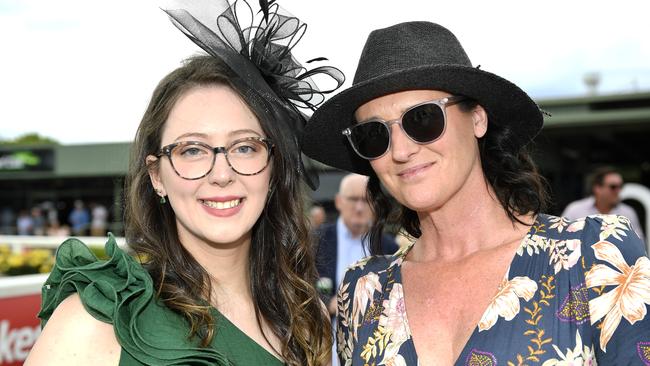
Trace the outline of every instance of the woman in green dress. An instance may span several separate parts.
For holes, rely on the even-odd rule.
[[[313,286],[315,274],[306,219],[302,204],[304,169],[301,164],[296,135],[305,119],[294,105],[313,106],[315,95],[323,95],[295,71],[302,71],[291,57],[290,49],[274,42],[288,29],[269,25],[294,23],[296,33],[301,28],[297,19],[278,14],[277,5],[262,9],[264,16],[253,33],[240,26],[237,33],[249,42],[238,49],[212,24],[200,21],[203,15],[217,19],[219,24],[237,24],[235,13],[225,0],[217,18],[213,10],[166,10],[176,25],[211,55],[192,57],[160,82],[142,119],[133,144],[125,194],[125,225],[127,242],[137,256],[133,257],[118,248],[112,235],[105,247],[109,260],[98,260],[80,240],[69,239],[59,248],[55,267],[43,288],[41,317],[44,328],[25,365],[321,365],[327,362],[331,346],[329,318]],[[342,74],[332,67],[316,69],[342,83]]]

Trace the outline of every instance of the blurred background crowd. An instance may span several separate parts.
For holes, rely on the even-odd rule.
[[[28,209],[22,209],[17,212],[11,207],[4,206],[0,210],[0,235],[26,235],[49,236],[102,236],[106,235],[109,217],[109,213],[105,205],[95,202],[85,204],[83,200],[75,200],[69,208],[65,202],[44,201]]]

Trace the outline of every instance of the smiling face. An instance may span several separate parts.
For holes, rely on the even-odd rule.
[[[175,215],[179,239],[185,246],[200,242],[219,245],[237,245],[250,242],[251,229],[260,216],[266,201],[271,173],[271,165],[256,175],[245,176],[237,174],[228,164],[223,153],[219,153],[209,174],[199,179],[193,180],[184,179],[177,174],[171,164],[169,157],[161,156],[157,165],[149,170],[152,183],[159,194],[166,195]],[[164,126],[160,147],[174,143],[186,141],[198,141],[214,147],[227,146],[236,140],[249,137],[266,137],[257,118],[240,97],[230,88],[224,85],[212,85],[192,88],[181,96],[172,109]],[[249,148],[240,148],[236,152],[247,152]],[[150,156],[146,159],[151,162],[157,158]],[[188,152],[196,154],[194,150]]]
[[[381,157],[370,161],[371,166],[383,184],[395,199],[410,209],[420,212],[436,210],[451,200],[459,191],[470,195],[473,184],[480,182],[484,184],[477,139],[483,136],[487,130],[487,116],[483,108],[478,106],[469,112],[462,112],[458,105],[446,106],[446,128],[443,135],[437,140],[428,144],[417,144],[407,137],[398,124],[391,124],[391,146],[389,151]],[[356,120],[360,122],[378,118],[387,121],[399,118],[406,109],[420,103],[451,96],[446,92],[427,90],[415,90],[396,93],[371,100],[358,108],[355,114]]]

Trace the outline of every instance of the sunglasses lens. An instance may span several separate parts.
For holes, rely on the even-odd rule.
[[[389,132],[386,126],[379,122],[372,121],[356,125],[350,128],[351,133],[349,137],[352,143],[358,152],[366,158],[373,159],[379,157],[385,153],[389,145]]]
[[[404,114],[402,121],[402,126],[405,132],[414,140],[421,143],[428,143],[434,141],[442,135],[445,127],[445,121],[443,111],[440,106],[432,103],[415,107]]]

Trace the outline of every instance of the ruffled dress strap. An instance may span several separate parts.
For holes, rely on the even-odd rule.
[[[100,321],[112,324],[118,341],[122,348],[120,364],[171,365],[232,365],[224,354],[212,348],[200,348],[196,339],[188,339],[188,323],[182,316],[174,312],[155,299],[153,281],[148,272],[132,257],[118,247],[114,238],[111,234],[104,248],[109,260],[99,260],[84,243],[77,239],[71,238],[62,243],[56,254],[56,262],[50,275],[42,288],[42,306],[39,315],[43,327],[57,306],[70,295],[77,292],[87,312]]]

